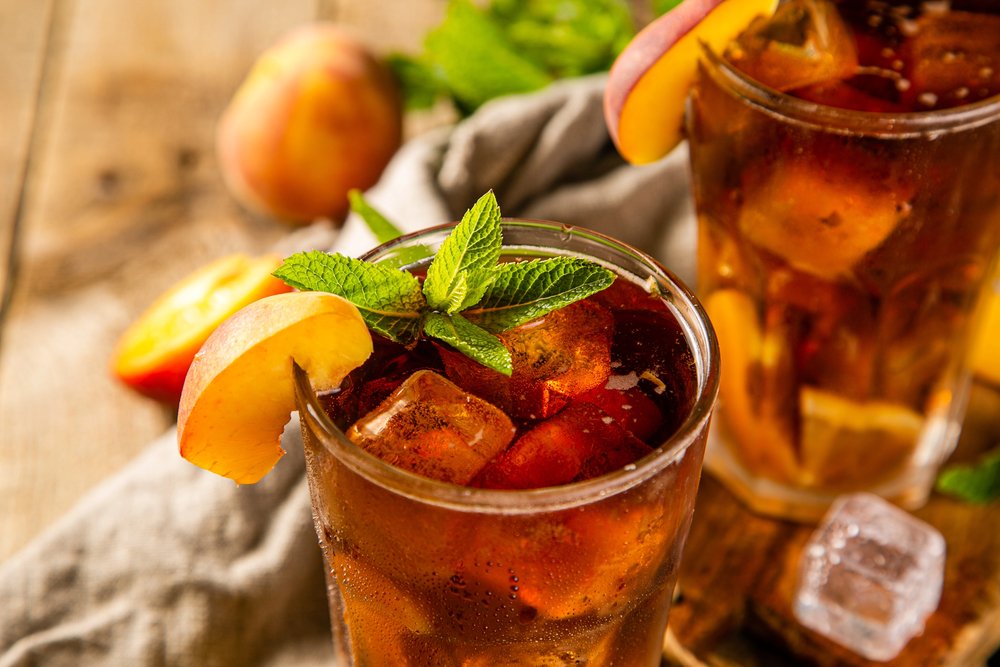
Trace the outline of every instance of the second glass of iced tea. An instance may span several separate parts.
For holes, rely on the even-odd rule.
[[[1000,13],[975,13],[989,3],[931,3],[795,1],[782,4],[774,18],[757,22],[722,56],[706,52],[689,106],[688,131],[699,220],[699,292],[717,330],[723,357],[717,446],[711,446],[706,465],[756,510],[796,519],[817,519],[838,493],[872,490],[911,509],[925,503],[938,467],[956,443],[970,379],[965,362],[977,306],[1000,240]]]
[[[696,299],[653,260],[602,235],[554,224],[512,220],[503,226],[505,261],[555,256],[584,257],[612,269],[618,277],[609,289],[519,329],[504,340],[514,350],[515,372],[509,381],[440,344],[423,341],[409,349],[378,339],[373,357],[334,395],[314,395],[300,371],[297,391],[316,526],[329,568],[329,593],[336,651],[345,665],[658,665],[678,566],[692,515],[719,373],[715,335]],[[447,226],[412,235],[378,248],[365,259],[419,270],[451,230]],[[517,433],[499,465],[472,460],[456,437],[479,442],[514,428]],[[381,441],[355,445],[357,433],[377,432]]]

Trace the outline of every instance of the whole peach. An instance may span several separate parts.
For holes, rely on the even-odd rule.
[[[295,29],[261,55],[220,119],[217,131],[217,153],[224,180],[235,197],[248,208],[290,222],[306,222],[319,217],[342,218],[348,209],[347,192],[353,188],[364,189],[374,184],[401,142],[402,111],[398,87],[390,71],[360,42],[333,24],[317,23]]]

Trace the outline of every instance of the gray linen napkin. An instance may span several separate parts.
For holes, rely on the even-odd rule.
[[[129,466],[93,490],[73,510],[0,568],[0,667],[123,666],[215,667],[220,666],[333,665],[321,559],[312,525],[297,423],[291,423],[285,433],[286,456],[260,484],[240,487],[180,460],[173,431],[156,440]],[[624,165],[609,141],[601,111],[603,76],[558,83],[539,93],[494,101],[460,124],[419,137],[403,147],[368,196],[374,204],[407,231],[459,218],[478,196],[492,187],[505,215],[550,219],[600,230],[650,252],[685,280],[692,279],[694,235],[684,147],[657,164],[639,168]],[[340,233],[321,223],[288,236],[279,251],[329,247],[353,255],[373,247],[373,240],[358,218],[350,217]]]

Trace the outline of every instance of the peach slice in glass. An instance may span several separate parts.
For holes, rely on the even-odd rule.
[[[635,37],[617,58],[611,70],[605,91],[604,104],[605,119],[612,138],[622,156],[633,164],[650,163],[662,157],[680,142],[686,97],[694,78],[703,44],[719,53],[757,16],[773,14],[778,0],[685,0],[681,4],[652,22]]]
[[[293,292],[260,299],[237,312],[216,329],[196,356],[185,382],[179,408],[178,429],[180,454],[194,464],[240,483],[256,483],[271,469],[283,454],[279,439],[294,407],[293,362],[307,371],[315,391],[325,391],[338,387],[345,376],[364,362],[373,350],[372,338],[357,308],[342,297],[322,292]]]
[[[291,287],[270,274],[282,263],[278,256],[251,257],[241,254],[234,254],[216,260],[183,279],[157,299],[122,335],[113,356],[111,365],[112,373],[128,386],[147,396],[177,405],[185,377],[196,353],[215,328],[239,309],[260,298],[289,291]]]

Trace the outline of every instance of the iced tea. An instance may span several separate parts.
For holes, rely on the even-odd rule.
[[[794,518],[816,519],[835,495],[852,490],[873,490],[911,508],[925,502],[938,464],[951,451],[960,428],[968,382],[964,356],[978,300],[1000,244],[1000,22],[996,2],[831,2],[803,0],[783,3],[771,20],[758,19],[722,56],[706,53],[690,103],[688,128],[699,222],[699,292],[718,332],[724,365],[717,423],[720,446],[710,448],[708,464],[756,509]]]
[[[359,665],[658,665],[678,565],[693,509],[717,378],[715,337],[692,295],[647,257],[598,235],[546,223],[512,222],[504,224],[506,261],[553,255],[581,256],[601,262],[619,275],[612,287],[501,335],[515,362],[511,377],[492,371],[434,340],[407,347],[378,339],[374,355],[333,394],[314,396],[300,374],[298,391],[315,519],[331,576],[331,609],[340,659]],[[374,252],[369,261],[412,260],[413,250],[430,255],[449,230],[423,232]]]

